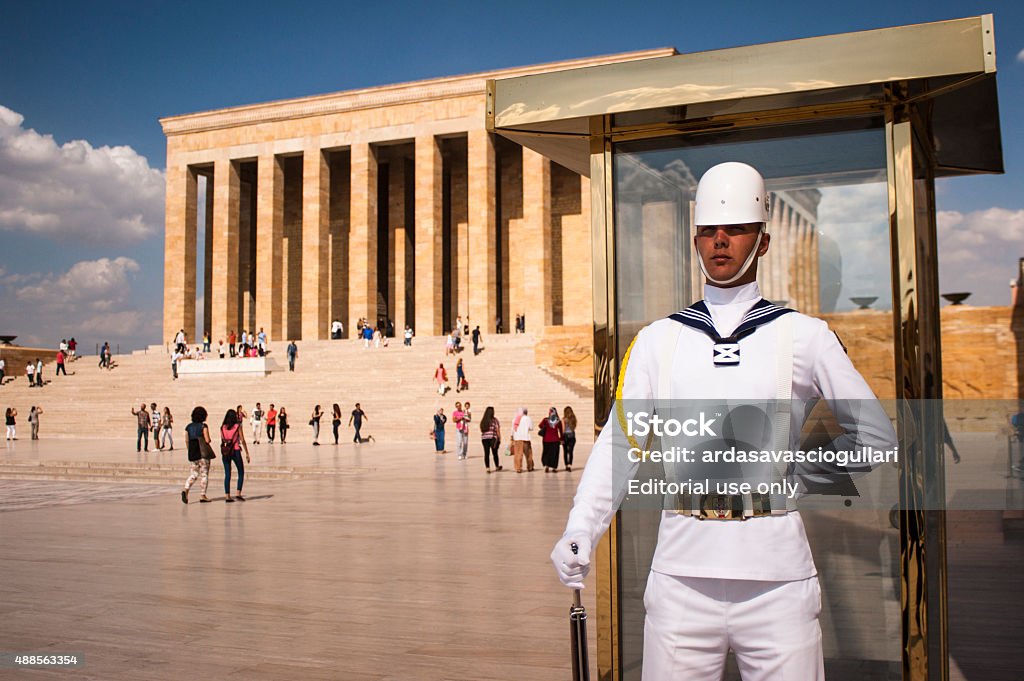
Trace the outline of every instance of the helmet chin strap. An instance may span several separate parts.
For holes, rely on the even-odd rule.
[[[698,260],[700,268],[704,276],[712,283],[719,286],[724,286],[732,283],[744,276],[753,263],[760,245],[762,237],[765,232],[765,226],[762,224],[754,245],[744,263],[737,273],[731,277],[723,280],[716,279],[708,272],[703,259],[698,253]]]

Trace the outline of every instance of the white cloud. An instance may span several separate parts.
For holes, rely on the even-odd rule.
[[[126,304],[131,292],[131,275],[139,271],[140,267],[135,260],[125,257],[119,257],[113,260],[106,258],[75,263],[65,274],[44,276],[39,282],[16,289],[16,298],[21,302],[56,310],[85,310],[93,312],[108,312]]]
[[[1018,259],[1024,256],[1024,209],[1015,210],[993,207],[988,209],[964,213],[957,211],[938,211],[937,216],[937,230],[939,246],[940,288],[942,293],[970,291],[972,296],[968,303],[978,305],[1005,305],[1009,303],[1008,281],[1016,276]]]
[[[160,337],[162,321],[160,309],[147,307],[145,294],[138,290],[141,267],[135,260],[125,257],[80,261],[64,272],[15,274],[0,275],[0,307],[3,311],[3,332],[18,334],[18,345],[45,347],[54,346],[61,337],[76,336],[84,352],[91,353],[95,344],[107,340],[123,349],[144,347]]]
[[[128,146],[103,147],[95,148],[85,140],[73,140],[59,146],[51,135],[44,135],[24,126],[24,116],[0,104],[0,230],[20,231],[62,240],[67,239],[120,244],[139,241],[159,233],[163,224],[164,177],[161,171],[150,167],[147,160]]]

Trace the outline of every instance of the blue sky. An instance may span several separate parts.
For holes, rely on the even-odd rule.
[[[939,209],[953,261],[943,265],[943,290],[975,290],[977,304],[1004,304],[1017,256],[1024,255],[1024,201],[1021,197],[1021,121],[1024,115],[1024,2],[859,2],[827,7],[820,3],[676,2],[364,3],[308,2],[298,3],[5,3],[0,24],[0,108],[0,175],[0,333],[20,333],[24,342],[46,342],[73,334],[89,349],[106,338],[127,348],[158,341],[162,304],[162,177],[166,145],[157,119],[162,116],[374,85],[668,45],[687,52],[993,13],[995,18],[1005,175],[950,180],[939,184]],[[996,263],[969,252],[979,244],[1000,256]],[[61,219],[52,223],[38,216],[39,202]],[[61,164],[85,157],[91,162],[73,172]]]

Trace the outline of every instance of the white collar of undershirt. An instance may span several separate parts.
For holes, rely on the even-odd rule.
[[[726,305],[754,301],[761,297],[761,293],[756,282],[752,282],[747,284],[735,287],[725,288],[714,286],[710,284],[705,284],[704,291],[704,299],[708,304],[717,305]]]

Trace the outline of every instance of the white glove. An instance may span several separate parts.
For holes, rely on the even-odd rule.
[[[560,580],[566,587],[577,589],[584,588],[583,580],[589,572],[590,568],[591,540],[582,534],[574,536],[563,536],[556,544],[550,556]],[[577,546],[577,551],[574,555],[571,546],[574,542]]]

